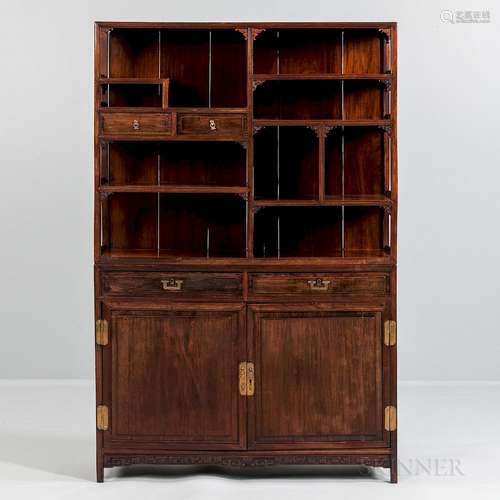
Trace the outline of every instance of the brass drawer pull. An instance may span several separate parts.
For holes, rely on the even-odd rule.
[[[134,119],[132,123],[132,128],[135,130],[139,130],[140,128],[140,124],[138,120],[136,119]]]
[[[217,128],[215,121],[216,120],[211,119],[210,118],[209,123],[210,130],[215,131]]]
[[[164,280],[161,280],[162,285],[164,290],[169,291],[181,291],[183,286],[184,281],[183,280],[179,280],[172,278]]]
[[[322,278],[318,278],[313,280],[308,280],[308,284],[310,289],[313,291],[328,291],[331,283],[331,281],[327,280],[323,280]]]

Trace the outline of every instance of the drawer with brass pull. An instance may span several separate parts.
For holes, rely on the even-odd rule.
[[[153,134],[157,135],[172,134],[172,118],[171,113],[125,113],[111,112],[101,114],[101,131],[105,134],[122,134],[141,135],[139,134],[149,135]]]
[[[249,296],[256,299],[289,298],[297,298],[301,300],[309,297],[319,300],[333,298],[344,295],[366,295],[366,297],[383,296],[389,292],[389,275],[384,273],[317,273],[311,274],[301,273],[273,274],[269,273],[261,274],[254,273],[249,276]]]
[[[243,295],[242,277],[240,273],[173,272],[161,272],[107,271],[102,274],[102,290],[104,296],[143,296],[185,300],[192,298],[198,300],[204,299],[209,300],[241,300]]]
[[[233,136],[237,137],[242,136],[246,131],[246,116],[242,114],[226,113],[197,114],[187,113],[179,113],[177,120],[177,132],[181,135],[197,135],[220,136]]]

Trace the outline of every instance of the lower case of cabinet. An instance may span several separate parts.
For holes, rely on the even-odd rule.
[[[138,452],[133,450],[125,452],[105,451],[102,456],[102,468],[98,472],[98,482],[103,480],[103,468],[107,468],[136,465],[207,465],[231,468],[266,467],[278,465],[344,465],[353,466],[360,465],[390,469],[390,482],[397,483],[397,460],[391,449],[384,450],[355,450],[329,451],[323,450],[319,451],[297,452],[292,453],[288,451],[250,452],[173,452],[163,453],[159,452],[151,453]]]
[[[232,467],[252,467],[278,465],[364,465],[391,469],[391,482],[397,481],[395,413],[391,416],[396,401],[391,392],[395,347],[385,340],[384,323],[390,317],[386,302],[374,300],[370,303],[335,304],[327,303],[271,304],[159,302],[108,300],[103,304],[103,317],[107,325],[106,336],[97,347],[98,401],[97,424],[97,479],[102,482],[104,467],[140,464],[214,465]]]

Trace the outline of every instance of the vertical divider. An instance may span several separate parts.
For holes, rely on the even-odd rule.
[[[278,260],[281,256],[281,232],[280,219],[280,215],[278,215],[277,218],[277,254]]]
[[[280,198],[280,128],[279,124],[276,128],[277,136],[276,146],[277,170],[276,175],[277,173],[277,192],[276,197],[278,201]]]
[[[391,87],[391,125],[390,129],[391,133],[390,144],[390,174],[391,182],[390,186],[391,190],[391,199],[390,236],[390,250],[392,258],[395,260],[397,259],[397,220],[398,215],[397,200],[398,184],[397,171],[398,167],[397,148],[397,62],[397,29],[395,26],[390,29],[390,70],[392,74]],[[394,400],[396,400],[396,394],[394,394]]]
[[[392,31],[393,30],[389,29],[387,38],[384,38],[383,43],[384,43],[383,50],[383,73],[390,73],[392,69],[391,58],[392,47],[391,46]]]
[[[389,134],[383,130],[383,148],[384,148],[383,152],[384,158],[383,157],[384,165],[384,187],[385,194],[386,196],[391,190],[391,140]]]
[[[208,108],[211,108],[212,86],[212,32],[210,29],[209,34],[209,42],[208,46],[209,50],[208,57]]]
[[[161,195],[159,191],[157,194],[157,257],[161,256],[160,255],[161,242],[160,239],[160,228],[161,206]],[[157,185],[160,186],[161,184],[161,143],[157,143]],[[168,106],[168,85],[169,84],[165,85],[165,81],[161,84],[162,98],[162,107],[164,108]],[[158,78],[161,79],[161,32],[159,28],[158,33]]]
[[[278,124],[277,129],[277,199],[280,200],[280,127]],[[281,231],[280,220],[280,216],[278,213],[277,220],[277,225],[276,229],[277,231],[276,235],[277,239],[277,257],[280,258],[281,254]]]
[[[382,229],[382,248],[386,250],[391,248],[390,247],[390,230],[391,216],[389,211],[386,207],[383,212]]]
[[[160,80],[161,76],[161,30],[158,30],[158,77]]]
[[[341,196],[343,200],[345,196],[345,168],[344,133],[345,129],[342,124],[341,131]],[[345,207],[343,204],[341,207],[341,254],[343,258],[345,255]],[[345,33],[342,29],[341,36],[341,74],[344,75],[345,42]],[[341,119],[345,120],[344,90],[344,78],[341,81]]]
[[[324,126],[320,126],[318,130],[319,152],[319,163],[318,184],[318,188],[319,200],[322,201],[325,199],[325,171],[326,159],[325,155],[326,129]]]
[[[111,30],[107,30],[106,39],[107,48],[106,46],[107,53],[106,57],[107,69],[107,78],[110,78],[110,54],[111,40],[110,42],[111,34]],[[109,91],[109,84],[108,86],[108,93]]]
[[[247,42],[247,159],[247,166],[246,170],[247,178],[247,197],[246,210],[247,214],[246,227],[246,239],[247,243],[246,256],[251,259],[254,255],[253,249],[254,241],[254,156],[254,143],[253,138],[254,134],[253,113],[253,44],[255,33],[254,28],[247,28]]]
[[[106,248],[109,249],[111,245],[111,226],[109,222],[110,220],[109,200],[112,193],[101,198],[101,245]]]
[[[160,225],[161,203],[161,195],[159,191],[157,194],[157,257],[161,256],[160,255]],[[161,183],[161,144],[158,144],[157,157],[157,183],[159,187]]]
[[[342,125],[341,130],[341,196],[343,200],[345,196],[345,143],[344,128]],[[345,207],[346,206],[342,205],[341,210],[341,254],[344,258],[345,254]]]

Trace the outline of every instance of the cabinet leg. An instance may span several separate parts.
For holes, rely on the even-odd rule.
[[[96,462],[96,482],[99,483],[103,483],[104,481],[104,469],[102,456],[98,456]]]
[[[398,481],[398,463],[396,458],[392,458],[391,462],[390,475],[390,483],[397,483]]]

